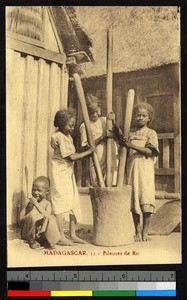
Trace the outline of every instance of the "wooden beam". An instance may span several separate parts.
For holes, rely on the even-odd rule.
[[[70,53],[66,56],[71,57],[75,57],[76,59],[76,63],[78,64],[82,63],[89,62],[91,61],[89,57],[85,51],[75,51],[77,52],[73,52],[72,54]]]
[[[107,104],[106,102],[107,110],[107,116],[112,110],[112,99],[113,79],[113,35],[112,28],[110,28],[107,33],[107,68],[106,87],[106,98]],[[106,176],[106,184],[109,188],[112,184],[112,142],[111,138],[107,138],[107,157]],[[111,120],[107,120],[107,130],[112,130],[112,122]]]
[[[159,161],[158,156],[155,163],[155,169],[158,169],[159,167]]]
[[[23,42],[27,43],[28,44],[34,45],[41,48],[44,48],[44,42],[42,41],[37,40],[33,38],[28,37],[20,34],[14,33],[10,31],[7,30],[6,33],[6,37],[9,38]]]
[[[170,154],[169,145],[169,141],[168,139],[164,139],[163,142],[163,168],[169,168],[170,166],[169,159],[170,161]]]
[[[88,139],[89,145],[92,146],[94,145],[94,142],[91,129],[90,126],[90,121],[86,104],[85,96],[84,93],[80,77],[78,74],[75,73],[73,74],[75,86],[77,91],[78,98],[81,105],[82,112],[85,125]],[[101,187],[105,187],[105,185],[104,181],[100,164],[98,158],[97,153],[94,151],[92,155],[95,169],[97,177],[99,182],[99,186]]]
[[[67,109],[68,103],[68,91],[69,75],[68,70],[64,64],[61,68],[61,77],[60,94],[60,109]]]
[[[50,22],[51,22],[51,25],[56,39],[58,47],[60,51],[60,53],[64,53],[63,45],[62,44],[58,33],[54,22],[54,16],[53,14],[50,6],[48,6],[47,9],[48,14]]]
[[[158,168],[160,169],[155,169],[155,175],[164,175],[162,176],[166,175],[164,176],[171,175],[175,175],[175,171],[174,168]]]
[[[181,162],[181,152],[180,134],[181,130],[180,117],[180,105],[179,100],[180,102],[180,93],[176,93],[175,95],[174,93],[174,102],[173,100],[174,110],[174,160],[175,176],[174,180],[175,184],[175,191],[176,193],[180,193],[181,191],[181,185],[180,176],[181,170],[180,172]]]
[[[62,54],[56,53],[52,51],[44,49],[42,49],[33,45],[28,44],[24,42],[18,41],[13,39],[7,38],[6,42],[6,46],[7,48],[15,50],[25,54],[28,54],[38,58],[42,58],[46,60],[60,64],[66,64],[66,58],[65,54]]]
[[[174,139],[174,133],[159,133],[158,135],[158,139]]]
[[[132,115],[133,111],[133,107],[134,103],[135,93],[133,89],[130,89],[128,92],[127,97],[125,114],[124,123],[124,136],[127,137],[128,137],[130,131]],[[117,185],[118,187],[122,187],[124,182],[124,176],[126,164],[127,152],[127,148],[125,147],[121,147],[120,152],[118,170]]]
[[[66,62],[67,65],[76,65],[77,63],[76,64],[76,59],[73,55],[72,57],[67,57]],[[73,80],[74,80],[74,79],[73,78]]]

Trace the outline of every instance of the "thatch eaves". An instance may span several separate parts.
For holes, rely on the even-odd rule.
[[[92,54],[91,49],[92,45],[91,41],[79,24],[76,16],[74,8],[71,6],[14,6],[10,7],[7,7],[6,24],[6,29],[11,32],[31,38],[39,41],[43,41],[44,37],[44,23],[45,17],[44,10],[48,8],[48,11],[51,15],[60,39],[64,49],[67,56],[73,55],[77,58],[78,62],[86,61],[90,61],[92,58]]]
[[[107,32],[108,28],[112,26],[113,30],[113,73],[119,73],[151,68],[172,63],[178,62],[180,50],[179,45],[179,15],[177,7],[169,7],[165,6],[159,7],[148,7],[111,6],[77,6],[75,9],[77,18],[80,25],[92,40],[93,48],[94,64],[90,63],[81,65],[84,77],[98,76],[106,74],[106,55]]]
[[[76,17],[75,11],[73,7],[71,6],[51,6],[50,9],[53,16],[54,22],[56,26],[58,33],[64,47],[65,51],[68,56],[73,55],[76,53],[81,53],[81,51],[85,52],[88,56],[88,58],[92,59],[92,53],[90,49],[92,46],[91,40],[89,38],[82,28],[80,26]]]

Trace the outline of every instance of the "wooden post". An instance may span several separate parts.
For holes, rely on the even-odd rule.
[[[170,158],[169,143],[169,139],[163,139],[163,168],[170,168]]]
[[[174,168],[175,172],[174,176],[175,192],[176,193],[180,193],[181,191],[181,184],[180,177],[181,169],[180,171],[181,156],[181,152],[180,133],[181,129],[179,119],[180,121],[180,108],[179,99],[180,95],[179,93],[175,93],[174,96]]]
[[[81,80],[78,74],[74,73],[73,75],[76,88],[78,96],[81,106],[83,117],[87,133],[88,141],[90,146],[92,146],[94,145],[94,141],[92,135],[91,129],[90,127],[90,123],[86,102],[82,85]],[[97,177],[98,178],[99,186],[101,187],[105,187],[105,185],[101,169],[97,155],[97,154],[95,151],[93,154],[93,160]]]
[[[113,65],[112,67],[113,51],[113,37],[112,28],[110,28],[107,33],[107,71],[106,86],[106,90],[107,110],[107,116],[112,110],[112,90],[113,80],[112,75],[113,77],[112,71]],[[106,184],[108,187],[112,185],[112,156],[111,154],[112,142],[111,138],[108,138],[107,141],[107,159],[106,178]],[[107,130],[111,130],[112,128],[112,120],[107,120]]]
[[[67,67],[64,65],[62,65],[61,70],[61,77],[60,94],[60,109],[67,109],[68,103],[68,88],[69,76]]]
[[[124,122],[124,134],[127,138],[130,130],[132,115],[134,102],[135,93],[133,89],[130,89],[128,92],[126,106]],[[118,169],[117,186],[122,188],[124,180],[124,176],[126,161],[127,151],[126,147],[121,147],[120,151],[119,164]]]

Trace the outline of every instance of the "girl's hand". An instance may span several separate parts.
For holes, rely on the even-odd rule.
[[[125,143],[126,143],[127,140],[123,133],[121,133],[119,138],[120,142]]]
[[[121,146],[124,147],[128,147],[126,148],[130,147],[130,143],[126,137],[122,134],[120,137],[120,140],[119,141]]]
[[[107,130],[106,133],[107,138],[114,138],[114,134],[113,131],[109,130]]]
[[[37,198],[31,197],[30,199],[30,203],[35,204],[37,202],[38,196]]]
[[[91,148],[89,149],[92,154],[95,150],[96,152],[96,147],[97,146],[93,145],[89,147]]]
[[[59,148],[58,142],[57,142],[52,136],[50,144],[53,149],[56,150],[58,148]]]
[[[125,143],[126,148],[131,148],[132,145],[131,142],[127,141]]]

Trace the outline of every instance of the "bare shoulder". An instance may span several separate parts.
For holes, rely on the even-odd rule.
[[[44,207],[48,207],[52,205],[51,204],[50,200],[45,199],[44,198],[41,202]]]

